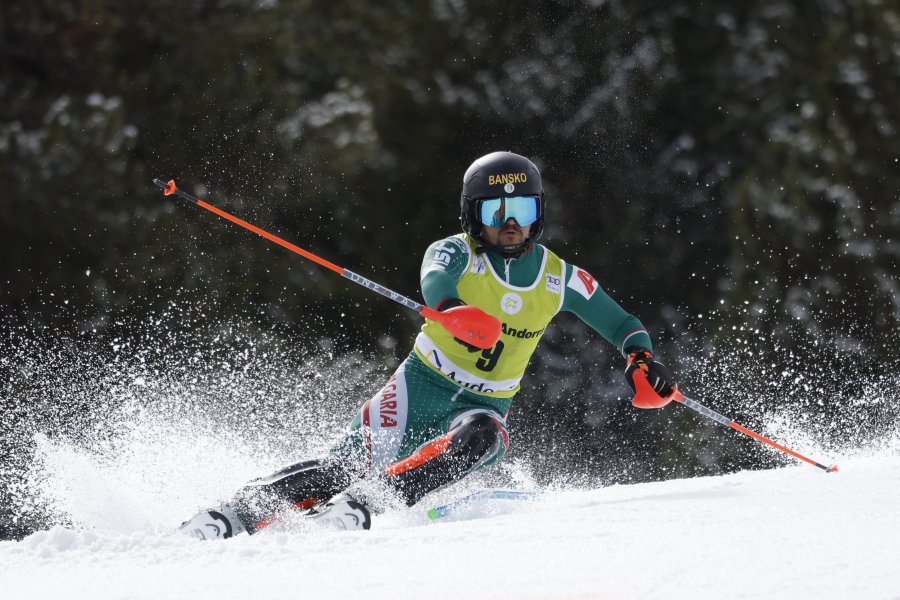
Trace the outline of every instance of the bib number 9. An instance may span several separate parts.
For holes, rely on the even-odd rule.
[[[504,346],[503,341],[498,341],[493,348],[483,350],[481,353],[481,358],[476,361],[476,367],[481,370],[487,372],[492,371],[496,366],[502,353]]]

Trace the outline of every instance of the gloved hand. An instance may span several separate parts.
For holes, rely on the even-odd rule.
[[[440,312],[443,312],[449,309],[465,305],[465,302],[458,298],[445,298],[438,303],[435,308]]]
[[[466,306],[465,302],[458,298],[448,298],[441,301],[436,305],[436,308],[440,313],[459,306]],[[477,347],[464,341],[457,337],[453,337],[454,341],[466,347],[469,352],[479,352],[482,350]]]
[[[625,349],[627,357],[627,366],[625,372],[625,379],[632,390],[636,392],[633,375],[636,369],[640,369],[645,373],[648,382],[656,393],[662,397],[668,396],[672,391],[675,385],[674,377],[668,369],[661,363],[654,358],[646,348],[630,347]]]

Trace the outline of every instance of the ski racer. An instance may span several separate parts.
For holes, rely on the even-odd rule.
[[[509,152],[495,152],[477,159],[464,174],[460,205],[462,233],[434,242],[426,251],[421,270],[421,290],[427,306],[447,312],[463,305],[474,306],[502,320],[501,339],[491,348],[484,351],[454,337],[435,322],[427,319],[415,341],[414,348],[385,385],[362,405],[345,434],[326,456],[300,462],[244,485],[227,503],[202,512],[183,524],[180,529],[201,539],[227,538],[242,532],[255,533],[289,510],[301,510],[324,525],[341,529],[368,529],[384,503],[372,489],[384,489],[410,507],[432,491],[500,460],[508,447],[506,416],[527,366],[548,324],[559,311],[571,311],[619,349],[626,360],[625,379],[634,390],[633,371],[641,368],[656,393],[663,398],[671,393],[676,383],[670,371],[652,356],[652,342],[642,323],[612,300],[588,271],[567,263],[537,241],[543,232],[546,204],[540,171],[528,158]]]

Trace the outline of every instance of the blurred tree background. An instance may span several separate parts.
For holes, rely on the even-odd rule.
[[[679,373],[686,389],[749,426],[760,425],[767,412],[787,402],[809,407],[829,425],[826,434],[842,433],[839,400],[879,373],[897,338],[900,315],[900,140],[900,7],[884,0],[668,2],[570,1],[503,3],[469,0],[313,2],[309,0],[15,0],[0,4],[0,302],[4,327],[48,328],[60,335],[125,336],[142,315],[163,314],[175,302],[203,304],[202,320],[281,324],[286,332],[312,322],[338,351],[365,351],[388,372],[404,357],[420,322],[407,311],[206,213],[164,199],[150,181],[158,176],[324,257],[417,299],[420,256],[430,241],[457,231],[461,176],[475,157],[504,148],[531,157],[542,170],[550,206],[544,244],[595,275],[609,293],[650,327],[661,356]],[[618,355],[573,317],[562,315],[547,334],[511,416],[515,451],[546,467],[563,463],[617,482],[780,464],[780,458],[707,423],[669,411],[637,414],[628,403]],[[17,403],[8,387],[3,399],[7,412]],[[15,378],[15,365],[6,363],[4,377]]]

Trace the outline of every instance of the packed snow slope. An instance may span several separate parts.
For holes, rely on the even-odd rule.
[[[444,521],[428,522],[422,506],[377,516],[370,532],[310,532],[300,523],[220,542],[199,542],[162,529],[128,530],[110,513],[109,524],[83,531],[57,527],[16,542],[0,542],[0,597],[12,599],[188,598],[198,600],[308,598],[461,599],[713,598],[900,598],[900,459],[893,450],[877,457],[831,457],[841,470],[833,475],[802,464],[782,469],[587,490],[544,490],[536,500],[484,502]],[[451,500],[461,492],[450,489],[423,504]]]

